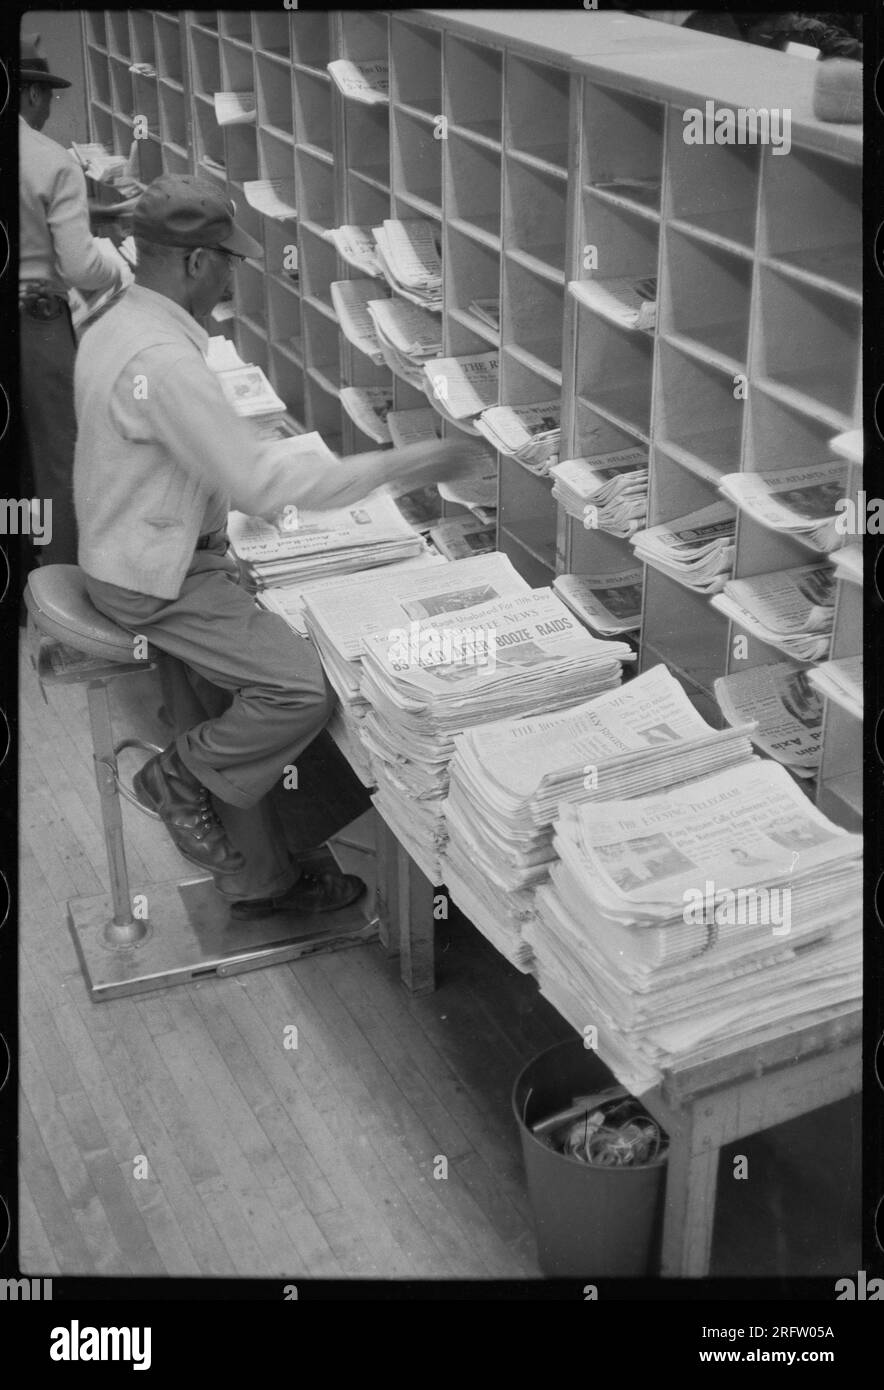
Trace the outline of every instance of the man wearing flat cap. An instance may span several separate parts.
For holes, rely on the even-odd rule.
[[[19,69],[20,114],[19,125],[20,235],[19,273],[21,388],[26,479],[25,490],[51,502],[51,538],[40,550],[44,563],[76,563],[77,545],[72,488],[75,429],[73,373],[76,346],[66,292],[72,288],[87,292],[120,288],[129,274],[124,260],[93,237],[90,226],[85,177],[63,146],[43,134],[57,92],[70,86],[67,80],[50,72],[47,60],[39,54],[37,38],[22,38]]]
[[[423,485],[464,470],[463,446],[442,441],[359,455],[335,463],[292,453],[290,440],[261,441],[253,425],[234,414],[205,358],[209,338],[199,321],[229,295],[236,261],[262,258],[263,248],[234,223],[234,206],[213,183],[194,177],[163,175],[148,186],[134,207],[133,229],[137,255],[136,283],[83,335],[74,378],[79,432],[75,466],[75,497],[80,536],[79,560],[93,604],[113,620],[140,635],[187,673],[191,714],[182,727],[180,699],[172,718],[179,731],[174,741],[135,776],[136,795],[162,817],[174,842],[187,858],[211,872],[234,917],[335,910],[348,905],[365,889],[359,878],[329,873],[312,876],[291,858],[274,804],[286,771],[310,745],[330,717],[334,698],[313,647],[239,587],[237,567],[227,555],[226,521],[230,507],[273,521],[290,505],[318,510],[350,505],[390,480]],[[347,821],[331,826],[318,803],[302,851],[312,850]]]

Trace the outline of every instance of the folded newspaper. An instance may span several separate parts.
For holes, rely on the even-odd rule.
[[[822,563],[727,582],[722,593],[711,597],[710,604],[738,625],[767,644],[798,660],[809,661],[825,657],[830,648],[835,598],[835,574],[830,564]]]
[[[595,529],[626,538],[645,526],[647,515],[648,471],[648,452],[646,448],[632,447],[589,457],[564,460],[550,467],[550,475],[554,478],[553,495],[570,515],[581,521],[586,529]]]
[[[556,462],[559,450],[561,417],[560,401],[556,399],[532,405],[512,406],[493,406],[483,411],[475,421],[475,427],[495,449],[516,459],[531,470],[541,475],[547,474],[551,464]]]
[[[367,310],[375,331],[375,337],[382,359],[394,374],[416,389],[422,389],[424,380],[422,371],[423,363],[438,357],[442,347],[439,320],[423,309],[395,298],[384,299],[377,296],[367,304]]]
[[[388,415],[393,406],[393,394],[391,389],[386,387],[342,387],[340,391],[340,401],[345,412],[361,431],[374,441],[382,444],[390,442],[391,437],[387,422]]]
[[[368,308],[369,301],[381,301],[381,292],[376,281],[371,279],[353,279],[333,282],[329,286],[333,305],[337,314],[341,333],[357,350],[377,365],[383,364],[384,358],[378,340],[374,322]]]
[[[347,263],[364,274],[378,278],[384,276],[378,257],[374,237],[369,227],[347,224],[340,227],[326,230],[323,234],[324,238],[332,242],[341,258]]]
[[[217,122],[220,126],[255,123],[257,109],[255,93],[250,90],[240,92],[214,92],[214,107]]]
[[[755,667],[716,679],[714,686],[715,696],[724,717],[732,726],[742,726],[749,722],[757,724],[752,740],[760,750],[802,778],[813,778],[819,765],[821,750],[823,704],[820,696],[809,679],[809,672],[785,661]]]
[[[468,306],[468,312],[494,330],[499,333],[500,327],[500,297],[486,297],[472,300]]]
[[[426,219],[386,219],[381,226],[372,229],[377,257],[385,277],[396,292],[422,307],[440,312],[442,307],[442,274],[440,234],[436,225]]]
[[[837,504],[846,497],[848,463],[837,460],[788,469],[764,472],[748,472],[723,475],[719,484],[720,490],[743,511],[764,526],[785,533],[814,550],[824,553],[836,550],[842,543],[843,538],[836,528]]]
[[[424,388],[433,406],[444,417],[473,433],[478,433],[471,421],[484,410],[497,402],[499,386],[499,355],[496,351],[472,356],[438,359],[424,365]]]
[[[613,573],[590,575],[562,574],[553,579],[553,589],[574,614],[597,634],[604,636],[619,635],[637,631],[641,624],[643,572],[640,567]]]
[[[357,61],[339,59],[327,64],[327,68],[337,87],[346,98],[365,104],[373,105],[389,103],[389,64],[384,60]]]
[[[832,553],[831,558],[838,579],[844,579],[861,587],[863,583],[863,553],[861,543],[851,543]]]
[[[496,519],[498,491],[498,471],[494,456],[490,454],[484,442],[465,441],[463,457],[464,463],[470,465],[469,470],[453,481],[438,483],[441,498],[454,504],[469,507],[478,519],[488,526]]]
[[[735,514],[729,503],[721,502],[709,506],[666,523],[639,531],[630,538],[637,557],[680,583],[704,593],[715,593],[722,589],[732,569],[734,556]]]
[[[243,185],[243,191],[247,202],[252,208],[266,216],[278,221],[293,220],[297,218],[297,209],[295,199],[295,186],[294,179],[280,179],[247,180]]]
[[[461,517],[448,520],[430,530],[429,537],[441,555],[450,560],[462,559],[471,555],[487,552],[496,549],[496,526],[486,526],[474,517]]]
[[[277,524],[231,511],[228,526],[231,545],[255,585],[260,588],[333,573],[347,573],[418,555],[425,548],[419,535],[405,522],[391,497],[377,492],[356,506],[313,512],[291,507]],[[285,441],[294,459],[332,470],[337,461],[315,432]]]
[[[853,657],[834,659],[823,663],[809,671],[809,679],[816,689],[828,699],[833,700],[856,718],[861,720],[863,716],[863,659],[861,654]]]
[[[437,414],[429,406],[390,412],[387,419],[392,441],[398,448],[417,442],[429,442],[441,436],[441,423]]]
[[[86,176],[97,182],[110,184],[117,186],[132,180],[136,166],[137,142],[133,142],[128,156],[108,151],[103,144],[96,142],[89,143],[71,142],[70,153],[83,169]],[[141,191],[141,185],[136,185],[132,190],[137,193]]]
[[[605,279],[597,278],[574,281],[568,283],[568,291],[578,302],[621,327],[650,331],[654,330],[656,318],[657,281],[655,277],[619,277]]]

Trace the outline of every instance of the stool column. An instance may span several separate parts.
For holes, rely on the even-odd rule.
[[[116,782],[116,759],[107,682],[100,680],[89,683],[87,693],[94,754],[96,779],[101,801],[101,811],[106,845],[113,905],[113,923],[108,927],[107,936],[115,945],[133,944],[146,934],[146,924],[133,919],[124,845],[121,809]]]

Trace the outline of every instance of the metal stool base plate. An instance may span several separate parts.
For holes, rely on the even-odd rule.
[[[73,899],[68,902],[68,922],[91,999],[98,1001],[150,991],[203,978],[224,977],[313,954],[367,944],[378,939],[378,927],[370,895],[342,911],[305,917],[279,913],[249,922],[233,920],[209,877],[181,883],[155,884],[146,889],[149,917],[154,930],[149,939],[128,951],[108,950],[104,943],[104,932],[113,910],[110,895]]]

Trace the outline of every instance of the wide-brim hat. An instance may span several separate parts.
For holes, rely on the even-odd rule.
[[[133,212],[133,232],[135,237],[159,244],[183,247],[213,247],[252,259],[260,259],[264,256],[263,246],[235,223],[236,205],[213,183],[195,176],[163,174],[159,176],[148,185],[136,203]]]
[[[38,53],[39,36],[23,36],[21,40],[19,72],[18,77],[21,84],[36,83],[55,88],[68,88],[72,85],[70,81],[54,74],[50,73],[47,60]]]

